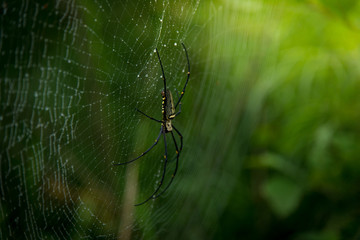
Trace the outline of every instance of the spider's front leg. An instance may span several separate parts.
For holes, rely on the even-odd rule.
[[[181,113],[181,108],[182,104],[183,103],[179,102],[179,111],[172,116],[171,119],[175,118],[175,117]],[[178,92],[179,91],[175,88],[178,99],[180,99]],[[175,109],[176,111],[176,106]]]
[[[187,75],[187,79],[184,86],[182,91],[181,94],[180,98],[179,98],[177,103],[176,103],[175,107],[176,109],[178,105],[181,104],[181,100],[185,92],[190,76],[190,65],[187,51],[185,46],[184,43],[181,43],[185,52],[187,60],[188,70]]]
[[[181,108],[182,104],[180,101],[179,106],[179,111],[175,114],[174,118],[181,113]]]

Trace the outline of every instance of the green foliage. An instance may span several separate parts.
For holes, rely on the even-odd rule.
[[[0,219],[2,236],[35,238],[41,236],[45,238],[117,238],[125,233],[135,239],[260,239],[331,240],[360,238],[360,173],[360,93],[360,5],[357,1],[317,0],[238,0],[202,0],[198,6],[196,1],[106,1],[102,3],[87,1],[76,1],[69,7],[66,2],[56,3],[10,5],[8,13],[1,15],[3,29],[0,36],[1,64],[7,71],[0,71],[0,105],[3,111],[0,115],[1,145],[1,210]],[[176,179],[164,196],[138,208],[132,206],[151,194],[162,172],[163,143],[134,165],[115,168],[111,164],[132,159],[153,143],[161,126],[135,113],[134,107],[138,107],[156,118],[160,116],[161,91],[160,71],[154,48],[159,47],[172,92],[184,83],[186,72],[181,72],[186,64],[180,41],[184,41],[188,49],[192,71],[181,114],[175,121],[184,136],[184,146]],[[169,144],[169,152],[175,153],[174,145]],[[168,166],[175,166],[172,158]]]
[[[285,217],[291,214],[295,210],[299,203],[301,199],[302,191],[301,187],[287,178],[281,177],[272,177],[267,180],[263,185],[261,191],[264,198],[269,202],[270,206],[276,214],[277,214],[281,217]]]
[[[273,17],[266,22],[267,27],[260,38],[266,43],[266,47],[261,43],[248,43],[256,45],[257,53],[248,63],[243,61],[237,65],[252,65],[251,61],[257,60],[259,68],[253,69],[251,74],[239,72],[239,81],[247,81],[252,78],[252,85],[248,88],[247,110],[242,117],[250,116],[253,125],[248,124],[246,128],[253,126],[253,131],[250,137],[240,178],[241,186],[233,193],[228,206],[220,222],[238,222],[234,225],[220,225],[218,238],[226,234],[227,239],[242,236],[246,239],[356,239],[360,236],[359,223],[360,208],[357,203],[360,193],[358,186],[360,179],[360,164],[359,160],[360,150],[357,146],[360,141],[359,109],[360,97],[358,90],[360,86],[360,59],[358,18],[360,14],[358,1],[290,1],[280,4],[273,4],[266,1],[256,1],[266,12],[271,8]],[[250,21],[252,25],[260,20],[261,10]],[[241,142],[245,135],[241,132],[237,141]],[[234,211],[235,204],[243,205]]]

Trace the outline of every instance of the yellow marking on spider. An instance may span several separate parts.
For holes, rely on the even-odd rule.
[[[176,151],[176,154],[178,154],[178,151]]]
[[[165,160],[166,159],[166,155],[164,155]]]
[[[186,73],[189,74],[190,74],[190,72]]]

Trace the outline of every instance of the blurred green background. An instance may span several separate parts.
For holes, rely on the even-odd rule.
[[[0,75],[1,200],[0,219],[2,239],[162,239],[272,239],[317,240],[360,239],[360,160],[360,124],[360,47],[360,5],[357,1],[293,0],[286,1],[266,0],[211,0],[190,1],[137,1],[1,2]],[[161,88],[160,67],[153,48],[159,49],[171,91],[181,90],[186,78],[186,59],[181,47],[181,41],[187,46],[191,65],[191,78],[182,103],[182,113],[173,122],[184,136],[184,148],[181,154],[179,171],[172,185],[163,197],[139,207],[132,205],[147,198],[157,186],[162,170],[163,142],[137,163],[127,167],[113,167],[111,163],[124,162],[137,156],[154,142],[160,127],[134,111],[135,106],[156,118],[160,118]],[[171,175],[175,163],[171,159],[167,176]],[[168,136],[169,153],[175,151]]]

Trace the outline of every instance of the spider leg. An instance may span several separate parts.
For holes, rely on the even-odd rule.
[[[173,132],[171,131],[172,138],[174,142],[176,150],[176,164],[175,169],[173,173],[170,181],[163,191],[161,192],[157,195],[153,197],[154,199],[157,198],[165,192],[169,187],[171,185],[176,174],[178,169],[179,156],[179,152],[178,148]]]
[[[150,119],[160,123],[162,123],[162,121],[155,119],[149,116],[140,110],[136,108],[135,108],[137,111]]]
[[[183,144],[183,137],[181,133],[180,134],[179,130],[176,129],[174,125],[172,125],[172,127],[180,137],[181,145],[180,143],[180,148],[179,152],[183,151],[182,150]]]
[[[174,118],[181,113],[181,108],[182,104],[180,101],[179,106],[179,111],[175,114]]]
[[[183,103],[179,102],[179,110],[175,115],[175,117],[181,113],[181,108],[182,104]],[[175,88],[178,99],[179,97],[178,90]]]
[[[139,156],[134,159],[131,160],[126,162],[122,163],[113,164],[114,166],[123,165],[130,163],[140,158],[150,151],[158,142],[160,137],[163,132],[163,126],[161,126],[161,129],[159,134],[156,140],[155,139],[155,143],[149,148]]]
[[[156,47],[156,51],[160,65],[161,67],[163,79],[164,84],[164,88],[163,93],[164,91],[163,102],[163,106],[165,110],[166,108],[167,103],[166,96],[166,79],[162,63],[159,52],[158,51]],[[163,111],[163,119],[166,119],[166,111]]]
[[[166,92],[166,80],[164,71],[161,59],[158,51],[156,47],[156,52],[158,57],[162,72],[162,74],[164,82],[164,92]]]
[[[186,87],[188,83],[190,76],[190,65],[187,51],[185,46],[184,43],[181,43],[184,49],[186,55],[188,68],[187,76],[187,80],[186,80],[185,84],[181,93],[181,95],[177,102],[175,106],[175,110],[176,109],[180,102],[185,92]]]
[[[150,197],[149,197],[144,201],[140,203],[134,205],[137,206],[141,205],[143,204],[149,201],[149,200],[154,198],[154,197],[161,187],[163,183],[165,177],[167,164],[168,161],[167,156],[167,150],[166,135],[165,131],[162,127],[162,131],[161,133],[163,134],[164,138],[165,153],[164,157],[165,159],[163,172],[162,177],[160,181],[159,185]]]

